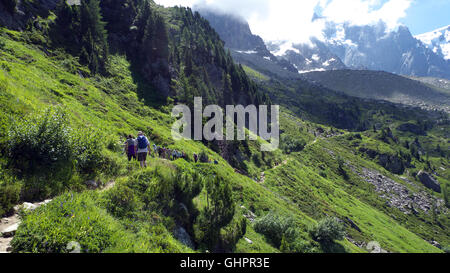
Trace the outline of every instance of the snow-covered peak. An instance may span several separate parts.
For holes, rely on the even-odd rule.
[[[429,48],[438,54],[442,54],[446,60],[450,60],[450,24],[449,26],[443,27],[433,31],[415,36],[415,38],[421,41]]]

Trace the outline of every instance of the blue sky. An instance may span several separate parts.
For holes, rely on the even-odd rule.
[[[406,12],[407,16],[399,20],[402,23],[409,27],[413,35],[421,34],[427,32],[431,31],[438,28],[450,25],[450,0],[415,0]]]

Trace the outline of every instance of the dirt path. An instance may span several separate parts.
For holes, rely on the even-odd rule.
[[[14,226],[19,224],[20,220],[17,214],[12,215],[14,216],[7,217],[0,219],[0,232],[2,232],[0,238],[0,253],[9,253],[10,243],[12,239],[14,237],[10,235],[3,235],[3,231],[5,231],[11,228],[14,229]]]
[[[265,182],[265,173],[268,171],[274,170],[281,166],[286,165],[291,159],[292,158],[288,158],[288,159],[283,161],[282,163],[278,164],[272,168],[261,173],[259,182],[257,183],[262,184]],[[310,146],[315,144],[318,140],[320,138],[315,138],[314,141],[311,142],[306,145],[305,145],[304,149]]]
[[[19,216],[18,211],[22,208],[26,210],[34,210],[39,207],[45,205],[51,201],[51,199],[42,202],[32,203],[28,203],[26,202],[20,205],[14,206],[14,213],[12,216],[3,218],[0,219],[0,253],[8,253],[11,251],[10,246],[10,242],[11,242],[18,227],[21,221]]]

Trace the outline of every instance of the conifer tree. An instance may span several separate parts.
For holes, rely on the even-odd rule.
[[[81,53],[80,60],[86,64],[87,64],[92,73],[96,74],[97,73],[104,72],[108,59],[107,34],[105,28],[105,24],[102,20],[101,9],[100,11],[99,0],[82,0],[80,8],[80,27],[82,40],[81,47]]]

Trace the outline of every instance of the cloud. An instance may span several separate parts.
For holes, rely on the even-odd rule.
[[[346,22],[351,24],[358,25],[374,24],[382,20],[391,29],[397,27],[400,19],[406,16],[406,11],[414,0],[300,0],[189,0],[156,0],[157,3],[166,6],[172,6],[177,5],[188,6],[201,5],[228,13],[234,14],[244,18],[248,21],[253,32],[259,35],[266,41],[278,41],[282,40],[296,43],[309,41],[309,38],[314,36],[320,38],[325,25],[325,21],[331,21],[337,23],[342,23]],[[315,12],[326,19],[313,21],[311,20]]]

